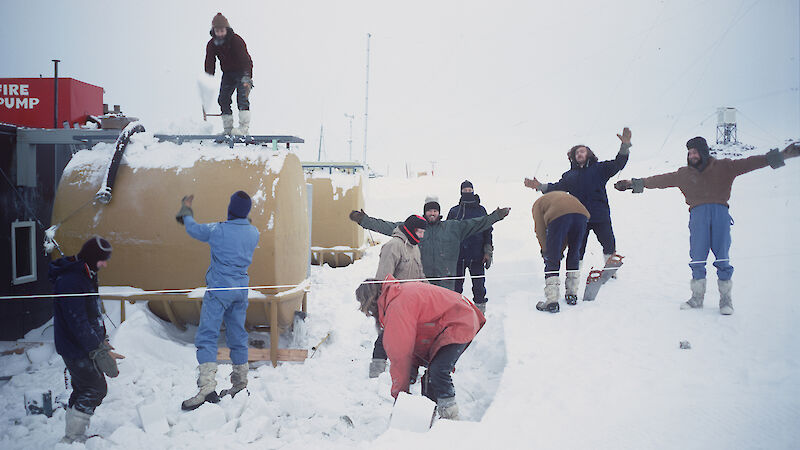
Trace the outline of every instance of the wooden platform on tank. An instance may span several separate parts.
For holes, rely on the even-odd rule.
[[[275,368],[279,361],[295,361],[295,359],[280,359],[284,358],[298,358],[285,352],[293,349],[282,349],[278,347],[280,331],[280,327],[272,324],[278,324],[278,309],[282,303],[293,300],[291,296],[270,294],[263,298],[255,298],[249,299],[249,303],[262,303],[270,324],[264,328],[270,332],[270,349],[262,350],[269,353],[269,357],[257,360],[270,360]],[[163,302],[170,322],[182,330],[186,330],[186,324],[173,311],[169,300],[164,299],[167,297],[176,298],[172,295],[160,295],[154,298],[136,298],[140,296],[108,294],[102,294],[100,299],[121,301],[121,322],[125,320],[125,301],[132,303],[136,301]],[[177,301],[195,303],[199,312],[202,298],[190,298],[181,295]],[[298,294],[302,295],[301,311],[307,314],[307,298],[308,290],[298,291]]]

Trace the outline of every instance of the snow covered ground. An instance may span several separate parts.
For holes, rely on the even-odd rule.
[[[648,191],[641,195],[609,191],[619,251],[627,257],[618,278],[604,286],[594,304],[562,305],[562,313],[553,315],[536,311],[533,305],[542,298],[543,268],[529,208],[539,194],[523,187],[521,178],[505,174],[407,179],[379,178],[369,180],[367,214],[397,221],[420,211],[426,195],[437,194],[445,211],[457,201],[459,183],[470,178],[487,209],[511,205],[511,215],[495,226],[495,263],[488,273],[488,322],[458,364],[454,379],[464,422],[439,421],[424,434],[387,430],[392,406],[388,373],[373,381],[366,376],[376,329],[356,308],[353,292],[361,280],[374,274],[380,248],[370,248],[363,259],[346,268],[313,267],[308,317],[296,335],[284,335],[282,345],[311,348],[331,331],[331,337],[306,363],[259,367],[250,371],[249,395],[181,413],[180,402],[196,392],[193,329],[181,333],[151,314],[141,302],[128,307],[126,323],[118,324],[118,303],[108,302],[112,343],[125,356],[118,378],[109,380],[109,394],[91,422],[88,448],[376,448],[684,448],[709,449],[796,448],[800,439],[800,332],[796,326],[800,313],[794,281],[800,277],[800,248],[794,231],[800,217],[800,158],[775,171],[768,168],[740,177],[734,185],[730,208],[733,218],[734,316],[719,316],[715,275],[711,269],[704,311],[679,311],[689,292],[687,206],[678,190]],[[56,400],[66,401],[63,364],[50,345],[22,355],[0,356],[0,375],[14,375],[0,389],[0,448],[51,448],[63,434],[64,412],[60,407],[52,418],[24,415],[24,394],[51,389]],[[664,155],[637,148],[635,139],[631,161],[621,175],[626,178],[666,172],[685,164],[682,150]],[[165,412],[170,428],[164,435],[144,432],[136,407],[154,403]],[[553,181],[566,168],[562,158],[547,158],[537,174],[541,181]],[[601,250],[592,237],[587,257],[591,265],[601,264]],[[222,365],[217,377],[220,388],[227,386],[230,366]],[[52,330],[45,327],[28,335],[34,341]],[[678,349],[682,340],[691,342],[691,350]],[[524,163],[534,168],[541,154]],[[610,159],[615,149],[599,153]],[[745,154],[765,153],[766,147]]]

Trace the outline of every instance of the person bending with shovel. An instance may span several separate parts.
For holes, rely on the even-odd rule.
[[[422,379],[422,394],[437,403],[436,410],[441,418],[455,420],[460,418],[451,374],[458,359],[486,322],[485,317],[472,301],[460,294],[444,288],[423,282],[398,282],[389,274],[384,281],[368,279],[356,289],[356,297],[364,314],[375,319],[378,326],[383,329],[383,344],[390,361],[390,372],[392,380],[391,395],[395,398],[402,392],[407,392],[419,366],[428,367]]]

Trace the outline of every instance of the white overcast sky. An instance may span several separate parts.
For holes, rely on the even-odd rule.
[[[52,76],[52,58],[61,58],[60,74],[105,87],[105,102],[121,104],[126,113],[139,117],[151,131],[202,131],[197,79],[201,73],[211,17],[220,10],[245,40],[254,61],[253,134],[293,134],[307,139],[300,155],[305,159],[316,157],[320,125],[324,123],[326,158],[336,160],[347,159],[347,113],[354,113],[354,154],[362,155],[366,32],[371,34],[368,160],[381,170],[391,163],[436,160],[441,167],[470,171],[503,168],[526,171],[540,159],[559,158],[575,143],[589,144],[603,157],[613,157],[618,143],[615,134],[624,126],[632,127],[638,158],[663,158],[665,153],[685,153],[684,141],[698,134],[714,139],[716,106],[738,107],[740,139],[750,144],[779,146],[786,138],[800,138],[800,0],[771,0],[496,1],[289,1],[185,1],[87,2],[2,1],[0,77]]]

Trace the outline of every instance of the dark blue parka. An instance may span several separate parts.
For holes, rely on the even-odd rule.
[[[481,261],[484,255],[484,245],[488,243],[492,244],[492,226],[490,228],[480,233],[474,234],[464,239],[461,243],[459,259],[469,261]],[[480,197],[474,194],[474,199],[470,200],[462,195],[462,198],[458,205],[451,208],[446,218],[448,220],[461,220],[487,216],[488,215],[484,207],[480,203]]]
[[[610,211],[606,189],[607,181],[624,168],[628,160],[630,144],[621,144],[620,149],[614,160],[599,162],[597,157],[589,150],[586,166],[581,167],[575,160],[575,151],[570,152],[571,169],[563,174],[559,182],[543,184],[541,188],[542,193],[553,191],[565,191],[578,198],[581,203],[586,207],[590,214],[589,223],[611,222]]]
[[[63,257],[50,264],[49,277],[54,286],[54,294],[79,293],[95,293],[95,295],[68,297],[59,297],[54,299],[54,339],[57,352],[66,359],[75,359],[88,358],[89,352],[97,348],[107,335],[103,322],[100,301],[98,294],[98,282],[96,272],[91,271],[85,262],[74,257]]]

